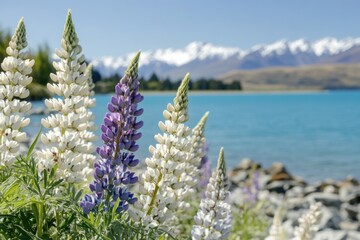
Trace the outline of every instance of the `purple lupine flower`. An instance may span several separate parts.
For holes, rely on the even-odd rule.
[[[107,107],[109,111],[104,118],[104,122],[101,127],[102,134],[101,137],[105,146],[97,147],[97,152],[101,158],[94,164],[94,178],[89,187],[92,192],[91,195],[85,195],[83,200],[80,204],[86,214],[91,211],[95,211],[98,206],[103,203],[105,212],[115,207],[116,202],[119,200],[116,211],[119,213],[128,209],[129,205],[135,203],[137,199],[134,194],[128,191],[126,186],[137,182],[138,178],[130,169],[138,164],[139,160],[135,158],[134,152],[138,150],[139,147],[136,142],[142,135],[138,131],[143,125],[143,121],[138,121],[137,117],[143,113],[143,109],[138,109],[138,104],[143,100],[143,96],[139,92],[139,80],[137,79],[138,61],[140,54],[139,52],[134,58],[125,73],[125,75],[115,87],[115,91],[116,95],[112,97],[110,102]]]
[[[209,149],[207,144],[205,143],[203,147],[203,152],[204,154],[201,160],[199,168],[200,170],[200,176],[199,187],[201,195],[201,199],[205,197],[205,193],[206,187],[212,174],[211,166],[211,162],[209,160],[208,155]]]
[[[251,203],[251,204],[255,205],[257,202],[258,198],[258,194],[260,190],[259,179],[259,174],[260,174],[259,170],[256,170],[253,175],[251,184],[246,185],[243,190],[244,192],[247,196]]]

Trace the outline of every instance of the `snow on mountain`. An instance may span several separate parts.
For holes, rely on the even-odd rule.
[[[313,43],[312,48],[314,52],[317,56],[338,54],[338,53],[343,52],[355,46],[356,46],[360,45],[360,38],[351,39],[351,38],[344,39],[340,40],[333,38],[327,37],[329,38],[324,38]]]
[[[302,52],[310,52],[312,51],[312,47],[310,42],[304,39],[299,39],[297,40],[289,43],[289,45],[290,51],[294,54],[296,54]]]
[[[294,41],[288,41],[284,39],[265,45],[256,45],[248,50],[244,50],[234,47],[229,47],[217,46],[210,43],[198,42],[193,42],[181,49],[177,49],[169,48],[146,51],[142,52],[140,60],[140,72],[144,75],[148,75],[155,72],[161,76],[178,77],[180,71],[195,71],[195,75],[202,76],[215,76],[234,69],[250,69],[273,66],[282,66],[286,65],[287,61],[293,65],[311,64],[321,62],[327,57],[342,53],[360,45],[360,38],[337,39],[328,37],[312,42],[303,39],[299,39]],[[131,53],[127,55],[119,57],[112,57],[108,56],[92,60],[94,67],[105,77],[116,73],[121,74],[135,53]],[[213,69],[209,70],[209,66],[218,68],[223,72],[218,72]],[[196,68],[193,66],[196,62]]]
[[[286,51],[290,51],[289,50],[288,42],[285,40],[282,40],[278,41],[268,45],[265,45],[262,50],[261,53],[262,56],[266,56],[274,54],[279,55],[283,55]]]
[[[174,49],[170,48],[164,49],[160,49],[153,51],[146,51],[142,52],[139,64],[140,67],[151,64],[153,62],[162,62],[168,64],[168,65],[181,66],[197,59],[202,60],[209,58],[216,58],[225,59],[231,56],[238,55],[243,57],[244,52],[237,48],[215,46],[209,43],[197,42],[192,42],[183,49]],[[124,57],[112,57],[108,56],[97,59],[92,60],[94,67],[98,69],[104,76],[108,76],[116,72],[118,69],[125,68],[135,53],[131,53]]]

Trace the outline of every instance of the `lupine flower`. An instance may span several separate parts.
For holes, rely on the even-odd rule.
[[[20,100],[28,97],[30,93],[26,86],[32,82],[32,77],[28,76],[32,71],[32,68],[34,64],[34,60],[27,59],[27,53],[22,50],[27,47],[26,32],[23,17],[19,22],[16,30],[5,52],[9,55],[2,62],[1,67],[5,72],[0,72],[0,165],[12,165],[19,153],[19,143],[26,141],[27,139],[26,133],[22,132],[22,128],[27,126],[30,122],[30,119],[23,117],[31,108],[31,103],[23,100]]]
[[[61,97],[46,100],[45,104],[49,110],[58,112],[40,121],[45,128],[52,129],[47,133],[41,135],[41,140],[46,147],[42,150],[37,152],[39,161],[39,168],[49,170],[55,165],[58,165],[56,176],[69,182],[86,182],[86,177],[83,171],[94,160],[91,156],[95,149],[92,141],[94,137],[91,132],[93,125],[93,114],[87,109],[95,104],[95,100],[91,98],[92,94],[89,82],[89,76],[85,74],[86,66],[84,55],[80,55],[82,50],[75,30],[70,10],[67,17],[61,42],[62,46],[62,50],[56,50],[56,54],[61,60],[52,64],[56,70],[56,74],[49,74],[54,83],[47,85],[49,91]]]
[[[174,226],[179,226],[179,232],[188,235],[186,228],[187,223],[191,223],[194,217],[194,214],[188,214],[192,212],[195,213],[197,208],[196,204],[200,203],[200,195],[196,194],[200,190],[198,184],[202,177],[200,171],[201,161],[205,154],[204,151],[204,146],[206,141],[205,136],[205,128],[206,122],[208,115],[207,111],[192,131],[191,140],[191,147],[190,152],[192,155],[188,162],[186,166],[185,172],[187,176],[188,181],[185,183],[184,187],[188,193],[188,197],[183,200],[190,204],[189,208],[182,211],[177,212],[178,217],[176,218],[180,220],[180,223],[173,222]],[[211,168],[210,173],[211,175]]]
[[[138,150],[139,147],[136,142],[142,135],[137,131],[143,126],[143,122],[136,119],[143,113],[143,109],[138,109],[138,104],[143,100],[143,96],[139,92],[139,81],[137,77],[138,63],[140,52],[133,59],[124,76],[116,86],[115,91],[116,95],[112,97],[108,107],[109,112],[105,116],[104,123],[101,127],[102,135],[104,146],[96,149],[101,158],[94,164],[94,179],[90,185],[91,194],[86,194],[80,205],[86,214],[92,211],[97,211],[97,207],[103,203],[106,212],[114,207],[119,198],[120,202],[115,210],[119,213],[128,209],[129,205],[134,203],[137,200],[132,193],[127,190],[126,186],[137,182],[138,178],[130,169],[138,164],[139,160],[135,158],[134,152]]]
[[[157,142],[156,146],[150,146],[149,151],[153,156],[145,160],[147,167],[145,171],[141,176],[139,189],[140,193],[139,201],[134,204],[134,208],[129,209],[129,214],[135,221],[139,221],[146,226],[158,226],[170,221],[177,222],[174,213],[179,210],[185,209],[189,207],[188,203],[184,202],[184,198],[189,194],[188,188],[184,186],[189,181],[189,177],[186,172],[187,166],[193,156],[191,153],[191,142],[189,137],[191,133],[191,129],[184,125],[188,118],[188,93],[189,74],[187,74],[182,81],[180,86],[174,99],[174,106],[170,102],[163,114],[166,122],[159,122],[159,127],[163,134],[154,135]]]
[[[203,239],[225,239],[229,236],[230,232],[232,216],[231,213],[231,205],[227,203],[226,199],[229,195],[228,187],[229,187],[226,171],[224,156],[224,152],[221,147],[218,163],[217,170],[213,174],[207,186],[206,197],[201,200],[200,206],[196,216],[194,217],[195,223],[191,233],[192,239],[198,240]]]
[[[319,203],[314,203],[316,204],[311,205],[309,211],[301,216],[299,220],[299,226],[295,228],[294,235],[296,236],[292,239],[295,240],[309,240],[313,239],[315,233],[318,229],[317,230],[317,225],[319,222],[321,218],[321,206],[323,206]]]
[[[93,143],[96,139],[94,132],[96,128],[94,124],[94,116],[90,109],[91,108],[95,107],[96,103],[96,99],[93,97],[95,93],[93,89],[94,89],[95,85],[93,82],[92,75],[92,71],[93,65],[89,64],[86,69],[84,73],[88,80],[87,83],[89,87],[89,96],[84,97],[84,107],[79,109],[81,111],[86,115],[88,119],[86,131],[82,131],[79,133],[79,137],[83,142],[93,144]],[[85,153],[84,159],[85,158],[88,166],[82,170],[85,177],[89,180],[93,174],[93,167],[92,167],[96,159],[95,155],[91,153],[87,154]]]
[[[205,197],[206,188],[207,184],[208,186],[209,180],[212,174],[211,167],[211,163],[208,157],[208,145],[205,143],[203,147],[203,157],[201,158],[200,167],[199,165],[200,176],[200,180],[198,184],[199,191],[202,199],[203,198]]]
[[[269,230],[269,235],[264,239],[267,240],[285,240],[286,238],[286,233],[282,225],[283,216],[284,214],[284,210],[282,206],[280,206],[276,211],[273,220],[273,222]]]
[[[250,201],[252,205],[255,205],[258,199],[258,194],[260,190],[259,179],[259,174],[260,174],[259,170],[256,170],[252,176],[251,178],[251,182],[244,187],[244,192]]]
[[[190,164],[189,175],[193,178],[192,183],[193,181],[193,186],[197,186],[197,185],[201,178],[200,171],[202,165],[204,160],[202,159],[205,157],[205,153],[204,149],[206,141],[205,136],[205,127],[207,118],[209,113],[207,111],[194,128],[192,132],[192,144],[191,151],[194,155],[193,159],[191,159]],[[187,185],[191,187],[191,184]]]

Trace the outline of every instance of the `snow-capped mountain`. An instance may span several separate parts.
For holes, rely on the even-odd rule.
[[[239,48],[230,47],[216,46],[210,43],[198,42],[192,42],[182,49],[176,49],[168,48],[142,52],[140,60],[140,74],[144,76],[148,76],[154,72],[162,77],[169,77],[173,79],[181,78],[186,72],[190,72],[194,79],[202,77],[215,77],[233,70],[242,69],[255,69],[268,67],[285,66],[296,66],[323,63],[343,63],[360,62],[360,38],[337,39],[328,37],[312,42],[303,39],[299,39],[294,41],[281,40],[267,45],[258,45],[254,46],[248,50],[243,50]],[[104,57],[92,60],[94,67],[105,77],[117,74],[121,75],[132,57],[134,53],[127,54],[129,55],[118,57]]]

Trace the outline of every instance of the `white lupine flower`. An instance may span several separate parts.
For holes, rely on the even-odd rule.
[[[173,224],[181,226],[180,232],[185,235],[189,235],[188,234],[185,227],[186,223],[192,222],[194,215],[188,213],[194,212],[197,207],[194,206],[194,203],[200,203],[200,196],[196,192],[198,189],[200,178],[200,170],[201,160],[204,155],[204,146],[206,141],[205,136],[205,126],[208,115],[207,111],[192,131],[192,136],[190,137],[191,147],[190,151],[192,156],[189,161],[186,165],[186,175],[182,176],[181,188],[190,193],[185,201],[190,204],[190,208],[185,211],[178,211],[177,215],[180,222]],[[168,111],[164,111],[164,116],[170,114]]]
[[[294,240],[309,240],[313,239],[315,232],[318,230],[317,225],[319,222],[321,218],[321,203],[316,203],[312,205],[311,204],[309,211],[301,216],[299,220],[299,226],[295,228],[294,235],[296,236],[292,239]]]
[[[189,77],[188,73],[183,80],[174,99],[174,105],[169,103],[164,113],[165,121],[159,123],[159,127],[163,134],[158,134],[154,137],[157,142],[156,146],[150,146],[149,150],[152,155],[152,157],[146,159],[147,168],[141,176],[139,180],[140,184],[139,189],[140,194],[139,199],[129,211],[130,216],[136,221],[140,221],[147,226],[157,226],[162,225],[166,222],[176,222],[175,212],[179,210],[188,208],[189,204],[183,201],[190,192],[185,186],[187,180],[186,165],[192,159],[193,155],[190,151],[191,149],[191,142],[189,137],[192,130],[183,124],[188,120],[187,109],[187,105],[188,101],[187,96]]]
[[[94,148],[93,142],[97,139],[93,131],[97,130],[94,123],[95,118],[93,114],[89,109],[95,107],[96,103],[96,99],[93,97],[95,93],[93,89],[94,89],[95,85],[92,78],[92,64],[89,64],[86,69],[84,73],[86,77],[86,82],[84,82],[88,87],[88,96],[80,99],[74,107],[74,108],[78,109],[84,113],[85,113],[87,121],[85,127],[86,127],[85,131],[79,131],[80,137],[86,144],[86,147],[90,148]],[[87,165],[82,171],[83,175],[88,179],[91,179],[94,170],[93,165],[96,159],[95,154],[87,154],[83,157],[87,160]],[[85,107],[79,107],[83,105]]]
[[[31,108],[31,103],[21,100],[29,96],[30,93],[26,86],[32,82],[32,77],[26,76],[32,72],[34,60],[26,59],[27,54],[23,50],[27,46],[25,25],[22,17],[6,51],[8,55],[3,61],[1,65],[2,69],[6,72],[0,72],[0,165],[11,165],[19,154],[19,143],[27,141],[27,135],[20,130],[30,124],[30,119],[22,116],[22,115],[27,113]]]
[[[232,216],[231,213],[231,205],[226,200],[229,194],[228,187],[228,182],[226,174],[226,171],[223,148],[220,151],[217,169],[213,174],[209,181],[205,195],[205,198],[201,200],[199,209],[194,219],[195,220],[195,224],[192,229],[191,235],[192,239],[197,240],[204,239],[208,240],[225,239],[229,236],[230,232]]]
[[[273,220],[273,222],[269,230],[269,236],[266,237],[265,240],[285,240],[286,238],[286,233],[284,228],[283,227],[282,223],[284,212],[284,210],[282,206],[280,206],[276,211]]]
[[[199,181],[200,181],[200,173],[199,169],[201,161],[201,160],[204,156],[204,147],[206,142],[205,135],[205,126],[207,118],[209,113],[207,111],[195,127],[192,132],[191,151],[194,155],[193,159],[190,162],[190,170],[189,175],[190,175],[192,179],[190,180],[193,182],[193,186],[197,186]]]
[[[93,165],[95,158],[93,154],[96,146],[92,143],[95,139],[94,131],[94,117],[92,113],[89,109],[95,105],[92,80],[91,74],[91,65],[88,70],[82,54],[81,56],[81,49],[71,16],[71,12],[69,11],[66,22],[61,43],[63,49],[55,51],[60,60],[59,62],[53,62],[53,65],[56,70],[56,74],[49,74],[54,83],[48,83],[47,88],[53,93],[61,97],[45,100],[46,107],[51,111],[57,112],[41,120],[42,125],[46,128],[52,129],[48,133],[42,134],[41,139],[42,143],[46,145],[46,148],[37,152],[40,170],[45,169],[49,170],[56,164],[58,165],[57,176],[69,182],[86,182],[86,178],[91,172],[89,167]]]

